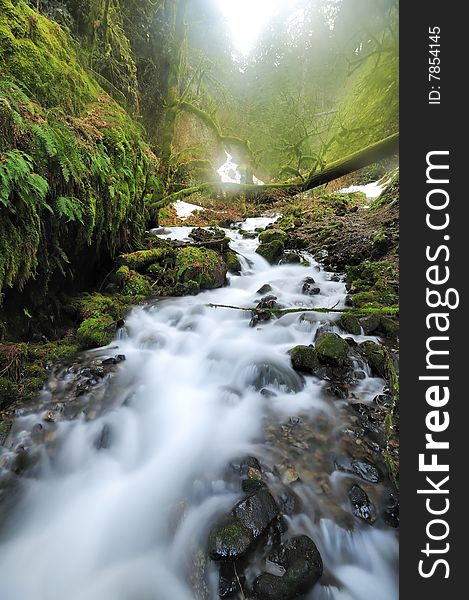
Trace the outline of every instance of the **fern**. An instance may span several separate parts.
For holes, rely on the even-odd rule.
[[[0,159],[0,203],[12,213],[16,213],[17,208],[15,203],[11,201],[14,194],[23,202],[28,205],[33,209],[44,208],[52,212],[51,208],[45,201],[49,188],[48,183],[44,178],[33,172],[33,161],[32,157],[25,153],[17,150],[13,150],[5,153]]]
[[[84,210],[82,202],[78,199],[74,197],[69,197],[59,196],[56,200],[56,211],[60,217],[65,217],[67,220],[67,222],[75,221],[79,221],[84,226]]]

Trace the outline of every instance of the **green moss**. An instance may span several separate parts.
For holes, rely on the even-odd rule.
[[[356,308],[360,309],[368,307],[379,307],[383,306],[390,307],[398,305],[398,275],[395,266],[388,260],[374,262],[366,261],[357,266],[349,266],[347,269],[347,276],[354,293],[352,297],[352,305]]]
[[[373,373],[385,379],[387,378],[390,357],[385,347],[372,341],[366,341],[358,345],[360,351],[366,359]]]
[[[226,274],[226,267],[221,257],[214,251],[206,248],[186,247],[179,250],[177,255],[176,262],[177,280],[181,283],[196,282],[201,289],[211,289],[223,286],[225,282]]]
[[[131,269],[139,271],[145,270],[146,268],[154,263],[157,263],[174,266],[175,258],[175,251],[170,248],[153,248],[155,249],[142,250],[128,254],[121,255],[119,258],[119,262]]]
[[[116,278],[120,286],[122,294],[124,295],[136,297],[143,297],[148,295],[151,291],[151,286],[149,280],[144,276],[131,269],[124,265],[120,267],[116,273]]]
[[[19,386],[10,380],[2,377],[0,380],[0,408],[5,407],[17,400],[21,397],[20,390]]]
[[[240,274],[241,272],[241,264],[237,254],[233,251],[229,251],[225,253],[224,257],[229,273]]]
[[[269,263],[274,264],[279,261],[283,254],[284,250],[284,243],[279,240],[275,240],[268,243],[261,243],[255,251],[269,262]]]
[[[287,238],[287,234],[280,229],[267,229],[259,234],[259,240],[261,244],[268,244],[274,241],[278,241],[284,244]]]
[[[320,367],[315,347],[300,345],[293,348],[290,352],[291,359],[293,368],[298,371],[312,374],[316,374]]]
[[[317,340],[315,348],[319,362],[326,365],[341,367],[344,365],[348,357],[349,347],[346,341],[338,335],[334,333],[326,333]]]
[[[112,100],[83,66],[83,56],[66,32],[55,23],[40,15],[24,3],[0,0],[0,134],[0,178],[2,182],[0,197],[0,304],[3,294],[9,295],[9,288],[23,292],[25,303],[30,309],[39,306],[51,285],[56,291],[79,280],[83,282],[94,278],[98,261],[114,256],[117,250],[129,250],[138,245],[144,235],[148,214],[147,205],[159,188],[156,158],[143,141],[143,131],[121,106]]]
[[[351,334],[356,335],[360,335],[361,331],[361,326],[358,318],[353,315],[347,313],[343,313],[340,317],[338,323],[339,327],[344,331]]]
[[[116,329],[116,325],[114,319],[109,315],[103,315],[99,317],[92,317],[84,320],[77,331],[77,340],[82,348],[89,348],[105,346],[109,344],[112,340]]]

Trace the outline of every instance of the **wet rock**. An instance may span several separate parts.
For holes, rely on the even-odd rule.
[[[277,297],[273,295],[269,295],[261,299],[261,300],[257,305],[255,311],[252,311],[252,317],[250,323],[250,327],[255,327],[258,323],[270,321],[273,315],[271,311],[274,309],[279,309],[280,307],[276,301]]]
[[[264,284],[262,287],[257,290],[256,294],[261,295],[267,294],[268,293],[272,291],[272,286],[269,284]]]
[[[358,318],[350,314],[344,313],[340,317],[338,323],[339,327],[344,331],[351,334],[356,335],[360,335],[361,331],[361,326]]]
[[[266,484],[263,481],[254,479],[244,479],[241,483],[242,490],[247,494],[253,494],[257,492],[263,488],[266,488]]]
[[[376,520],[376,510],[373,503],[371,502],[366,493],[360,486],[354,485],[349,491],[348,495],[351,503],[354,515],[359,518],[372,525]]]
[[[255,251],[271,264],[276,264],[282,256],[284,252],[284,243],[279,240],[275,240],[268,243],[261,243]]]
[[[323,323],[325,324],[320,325],[316,331],[314,338],[315,342],[326,334],[328,333],[332,333],[333,331],[333,327],[332,325],[328,323]]]
[[[245,456],[234,459],[230,463],[230,467],[236,472],[242,475],[247,475],[249,469],[254,469],[257,471],[261,472],[262,470],[261,466],[257,458],[253,456]]]
[[[399,527],[399,501],[396,495],[389,493],[387,498],[384,503],[383,514],[384,519],[386,523],[390,526],[395,528]]]
[[[241,501],[234,507],[232,512],[234,516],[251,534],[253,539],[257,539],[267,528],[274,519],[279,513],[279,509],[273,497],[267,489],[261,489],[260,491],[252,495]]]
[[[215,561],[225,561],[234,560],[240,557],[246,553],[254,539],[252,532],[235,516],[223,517],[213,529],[209,535],[208,542],[208,552],[211,559]]]
[[[261,362],[252,364],[253,370],[246,382],[247,385],[252,385],[257,391],[268,386],[274,386],[280,388],[288,393],[297,392],[301,390],[304,384],[300,376],[292,369],[282,363],[277,364],[264,362]]]
[[[358,345],[358,349],[360,353],[367,361],[373,373],[385,379],[387,375],[387,369],[388,355],[385,347],[372,341],[366,341]]]
[[[371,483],[378,483],[380,479],[378,470],[373,466],[368,463],[363,462],[359,461],[352,461],[352,471],[358,476],[364,480]]]
[[[355,475],[370,483],[378,483],[380,479],[379,471],[372,465],[363,461],[351,460],[343,457],[335,460],[335,467],[340,471]]]
[[[230,273],[239,275],[242,269],[240,261],[236,252],[230,250],[225,253],[224,258],[227,268]]]
[[[333,396],[340,399],[344,400],[348,398],[349,394],[348,390],[343,386],[336,384],[334,384],[327,387],[326,391]]]
[[[381,316],[378,330],[380,334],[390,339],[396,339],[399,334],[399,326],[398,322],[391,318],[385,316]]]
[[[290,350],[290,355],[293,369],[300,372],[316,375],[320,368],[318,357],[315,348],[311,346],[299,345]]]
[[[327,333],[319,338],[316,343],[315,347],[319,363],[339,368],[345,366],[348,357],[349,349],[347,342],[337,334],[331,333]]]
[[[294,252],[285,252],[282,257],[280,261],[280,264],[300,264],[301,262],[301,256],[298,254]]]
[[[316,284],[315,280],[311,277],[309,277],[304,280],[303,279],[302,288],[302,292],[303,294],[312,296],[320,294],[320,289]]]
[[[360,319],[360,324],[363,329],[365,335],[370,335],[375,332],[378,328],[380,323],[380,319],[379,315],[370,315]]]
[[[295,514],[299,514],[302,510],[302,504],[301,500],[297,494],[289,487],[284,487],[277,495],[277,499],[279,507],[282,513],[291,516]]]
[[[232,598],[236,597],[238,593],[243,590],[239,587],[244,585],[245,579],[243,575],[238,573],[234,562],[221,563],[220,570],[218,594],[220,598]]]
[[[317,583],[323,572],[323,566],[321,557],[315,544],[309,537],[302,535],[290,539],[269,556],[269,561],[284,569],[283,576],[274,575],[271,568],[256,579],[254,583],[254,595],[260,600],[290,600],[308,592]]]
[[[280,464],[282,465],[276,465],[276,470],[279,474],[282,482],[285,485],[289,485],[294,482],[300,479],[299,475],[295,468],[290,465],[286,465]]]
[[[250,467],[247,474],[249,479],[261,481],[259,480],[262,480],[262,474],[260,470],[252,467]]]
[[[111,429],[109,425],[105,424],[102,429],[95,441],[95,446],[97,450],[104,449],[109,449],[111,445]]]

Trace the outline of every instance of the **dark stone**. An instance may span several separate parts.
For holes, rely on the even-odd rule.
[[[302,510],[302,503],[299,497],[292,489],[285,487],[281,492],[277,494],[278,504],[280,509],[282,513],[290,516],[295,514],[299,514]]]
[[[355,335],[360,335],[361,331],[361,326],[358,318],[352,315],[347,313],[343,313],[340,317],[338,323],[339,327],[344,331],[348,333]]]
[[[386,501],[384,504],[383,516],[386,523],[388,525],[395,528],[399,527],[399,501],[397,497],[393,493],[389,493]]]
[[[220,598],[235,598],[241,589],[239,584],[244,585],[244,577],[242,574],[238,576],[236,571],[235,562],[226,562],[221,564],[220,568],[219,585],[218,592]]]
[[[266,487],[266,484],[262,481],[254,479],[244,479],[241,483],[242,490],[247,494],[251,495],[257,492],[261,489]]]
[[[276,301],[278,297],[271,295],[269,295],[261,299],[261,300],[257,305],[255,311],[252,311],[252,317],[250,322],[250,326],[253,327],[262,321],[266,322],[270,320],[273,316],[271,310],[280,308]]]
[[[354,485],[349,491],[348,495],[352,506],[354,515],[372,525],[376,520],[376,510],[365,491],[359,485]]]
[[[311,296],[320,294],[320,288],[315,285],[316,281],[311,277],[307,277],[303,282],[302,287],[302,293],[306,295],[310,295]]]
[[[301,258],[299,254],[292,252],[285,252],[282,257],[280,261],[280,264],[300,264],[301,262]]]
[[[333,329],[332,325],[326,323],[318,327],[318,328],[315,334],[314,339],[315,342],[328,333],[331,333]]]
[[[235,560],[246,553],[254,539],[251,531],[247,528],[234,516],[224,516],[212,530],[208,539],[208,552],[211,559],[217,561]]]
[[[277,263],[282,256],[284,252],[284,243],[279,240],[275,240],[268,243],[261,243],[255,251],[264,258],[271,264]]]
[[[292,366],[296,371],[307,373],[314,375],[318,373],[320,367],[316,351],[312,346],[307,346],[299,345],[290,350]]]
[[[375,332],[379,327],[380,323],[380,319],[379,315],[370,315],[360,319],[360,323],[363,329],[365,335],[370,335]]]
[[[107,358],[102,361],[102,365],[106,365],[104,366],[110,365],[114,365],[118,362],[115,357],[111,357]]]
[[[272,286],[269,284],[264,284],[262,287],[257,290],[256,294],[261,295],[266,294],[272,291]]]
[[[105,424],[95,442],[95,446],[98,450],[103,449],[109,449],[111,445],[111,429],[109,425]]]
[[[261,465],[256,457],[252,456],[243,456],[245,457],[240,457],[233,460],[230,463],[231,468],[236,472],[242,475],[246,475],[251,468],[258,471],[262,471]]]
[[[233,514],[246,529],[250,531],[253,538],[256,539],[263,533],[273,520],[279,513],[279,509],[274,499],[267,489],[261,489],[256,493],[239,502],[233,509]]]
[[[378,483],[380,479],[378,470],[373,466],[368,463],[363,462],[359,461],[352,461],[352,471],[358,476],[364,480],[371,483]]]
[[[387,374],[387,367],[388,355],[385,347],[372,341],[366,341],[358,345],[359,351],[369,364],[372,373],[386,380]]]
[[[126,360],[126,356],[122,354],[118,354],[117,356],[116,354],[116,358],[115,356],[117,362],[122,362]]]
[[[284,576],[279,576],[268,573],[264,573],[257,578],[254,583],[254,596],[260,600],[290,600],[310,591],[323,574],[323,563],[317,547],[309,537],[302,535],[290,539],[269,556],[269,560],[285,570]]]
[[[327,390],[328,393],[338,398],[343,400],[347,399],[349,394],[347,389],[346,388],[342,386],[337,384],[333,384],[328,387]]]
[[[320,363],[334,367],[343,367],[347,361],[349,349],[347,342],[337,334],[333,333],[327,333],[318,339],[315,346],[317,357]]]

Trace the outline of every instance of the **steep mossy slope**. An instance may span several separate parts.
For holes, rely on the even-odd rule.
[[[344,157],[382,140],[399,131],[399,61],[396,49],[379,56],[379,61],[374,54],[366,59],[353,75],[350,81],[351,86],[346,91],[345,96],[331,124],[331,138],[323,160],[329,163]]]
[[[142,129],[98,84],[94,77],[86,71],[87,57],[59,25],[40,15],[24,3],[0,0],[0,301],[6,314],[11,310],[30,314],[51,296],[56,303],[58,292],[88,285],[92,282],[100,265],[120,251],[138,248],[148,217],[146,203],[159,185],[156,175],[157,160],[144,140]]]

